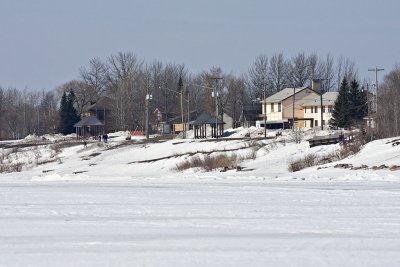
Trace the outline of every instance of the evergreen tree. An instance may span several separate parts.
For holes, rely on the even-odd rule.
[[[348,97],[349,112],[352,126],[353,125],[355,125],[359,122],[363,120],[363,118],[368,114],[367,97],[366,92],[363,92],[360,88],[358,83],[355,79],[351,83],[349,92]]]
[[[343,128],[349,128],[350,126],[350,121],[349,98],[349,92],[350,90],[349,85],[346,79],[344,78],[342,82],[340,87],[338,96],[334,104],[334,109],[332,113],[331,125],[336,127]]]
[[[66,92],[63,93],[61,101],[59,114],[60,118],[59,128],[59,132],[63,134],[69,134],[74,132],[75,131],[74,127],[73,127],[75,123],[77,123],[80,119],[75,108],[73,104],[75,100],[75,95],[72,89],[70,91],[67,96]]]

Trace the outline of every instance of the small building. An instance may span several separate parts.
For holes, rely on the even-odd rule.
[[[95,116],[99,121],[103,124],[105,133],[106,132],[110,132],[115,130],[117,130],[113,128],[113,124],[112,111],[113,107],[112,103],[112,99],[108,97],[102,97],[98,100],[99,101],[93,102],[86,108],[84,113],[82,115],[85,117]]]
[[[197,138],[207,138],[207,132],[211,132],[211,137],[214,138],[222,137],[224,132],[224,122],[218,118],[210,115],[206,113],[202,113],[193,123],[194,131],[194,137]]]
[[[85,117],[83,118],[77,123],[74,126],[76,130],[77,139],[84,139],[92,137],[96,137],[96,138],[100,135],[104,134],[104,124],[100,122],[100,121],[97,117],[93,116],[88,116],[90,117]]]

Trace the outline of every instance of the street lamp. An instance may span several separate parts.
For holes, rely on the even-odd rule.
[[[146,139],[150,138],[149,137],[149,101],[152,100],[152,95],[147,92],[146,97],[146,118],[145,129]]]

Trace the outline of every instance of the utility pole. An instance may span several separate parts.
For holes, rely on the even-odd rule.
[[[189,94],[189,90],[187,87],[187,131],[191,130],[190,129],[190,105]]]
[[[384,69],[383,68],[379,68],[375,67],[374,69],[368,69],[368,71],[372,71],[375,72],[375,80],[376,96],[376,101],[375,106],[376,104],[375,113],[376,111],[375,118],[375,122],[377,129],[378,127],[378,123],[377,119],[378,111],[378,72],[380,71],[384,71]]]
[[[266,107],[266,88],[264,80],[264,77],[262,77],[263,89],[263,98],[264,114],[264,137],[265,139],[267,135],[266,120],[266,110],[267,112]]]
[[[181,115],[181,119],[183,139],[187,138],[186,137],[185,123],[184,119],[183,102],[183,90],[182,92],[183,84],[182,77],[180,76],[178,83],[178,91],[180,94]]]
[[[369,85],[368,83],[366,84],[367,88],[367,92],[366,90],[367,96],[367,103],[368,119],[368,134],[370,138],[370,141],[372,141],[371,126],[370,109],[369,89]]]
[[[148,93],[148,88],[147,86],[146,103],[146,118],[145,129],[146,139],[149,139],[149,102],[152,98],[152,95]]]
[[[218,108],[218,80],[222,80],[224,78],[220,77],[212,77],[210,78],[215,80],[214,96],[215,98],[216,119],[215,124],[215,138],[218,138],[218,119],[219,115]]]
[[[320,88],[319,87],[320,97],[320,107],[321,123],[320,121],[321,125],[321,130],[325,129],[324,128],[323,119],[323,110],[324,112],[323,105],[323,94],[322,85],[322,81],[327,81],[328,79],[326,78],[324,79],[317,79],[314,81],[318,81]]]
[[[295,92],[296,94],[295,90],[295,86],[293,86],[293,107],[292,122],[292,130],[294,133],[294,128],[295,112]]]

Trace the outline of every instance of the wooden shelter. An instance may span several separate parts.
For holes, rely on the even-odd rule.
[[[218,118],[210,115],[206,113],[202,113],[193,123],[194,130],[194,134],[195,138],[207,138],[207,128],[211,128],[211,137],[214,138],[222,137],[223,136],[224,128],[224,122]]]
[[[80,121],[73,126],[77,129],[76,130],[77,139],[85,139],[89,137],[96,137],[96,138],[100,135],[104,134],[104,124],[100,122],[100,120],[95,116],[88,116],[90,117],[85,117]]]

